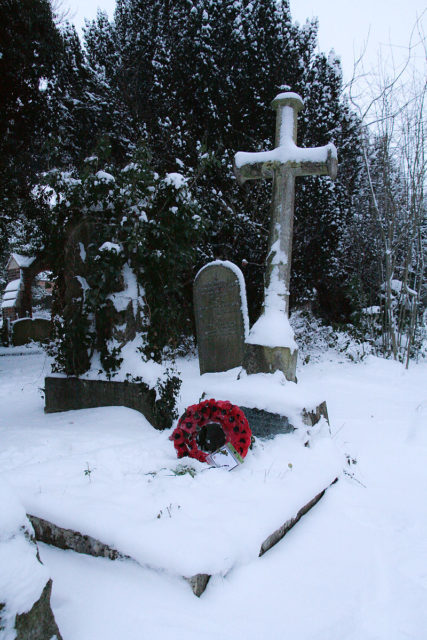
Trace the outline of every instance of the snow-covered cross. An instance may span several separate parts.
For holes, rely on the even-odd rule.
[[[297,93],[287,92],[276,96],[272,103],[272,108],[277,111],[276,122],[276,148],[272,151],[248,153],[239,151],[235,156],[234,169],[239,182],[243,184],[246,180],[266,178],[273,178],[273,189],[270,230],[265,278],[264,306],[262,314],[250,331],[244,365],[247,372],[252,373],[280,370],[284,372],[287,379],[295,381],[297,349],[289,322],[289,293],[293,228],[295,177],[310,175],[327,175],[335,179],[337,172],[337,154],[335,146],[331,143],[322,147],[312,148],[300,148],[296,145],[297,135],[297,114],[303,107],[303,101]]]

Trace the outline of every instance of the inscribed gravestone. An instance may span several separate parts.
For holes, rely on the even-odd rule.
[[[248,321],[246,295],[243,274],[237,266],[227,261],[214,261],[202,268],[196,276],[194,284],[194,307],[199,355],[200,373],[225,371],[242,364],[245,338],[248,331]]]

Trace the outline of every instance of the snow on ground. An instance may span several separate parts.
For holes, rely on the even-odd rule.
[[[124,407],[103,408],[44,415],[42,403],[36,397],[36,405],[27,405],[27,421],[23,416],[13,430],[3,432],[0,466],[18,494],[27,512],[66,528],[77,530],[96,538],[145,565],[188,577],[200,573],[225,575],[234,565],[256,558],[265,539],[335,480],[342,470],[344,458],[331,439],[326,420],[310,430],[310,448],[303,445],[309,438],[306,427],[265,442],[257,440],[243,466],[230,473],[195,461],[177,460],[175,450],[169,439],[172,430],[157,431],[137,412]],[[188,398],[187,404],[194,404],[201,394],[204,380],[213,385],[213,378],[224,379],[231,392],[238,370],[199,378],[197,363],[193,360],[188,366],[183,396]],[[262,375],[257,384],[262,388],[269,384],[277,394],[286,395],[278,376],[273,376],[273,383]],[[175,545],[177,538],[187,542],[178,555]],[[190,462],[192,473],[182,473]],[[237,383],[245,388],[247,377]],[[27,443],[23,451],[19,451],[22,440]],[[243,392],[243,403],[250,401]],[[12,407],[11,422],[17,409]],[[27,428],[31,415],[32,429]]]
[[[371,640],[424,639],[427,622],[427,508],[426,504],[427,474],[427,362],[405,370],[396,363],[372,357],[359,364],[325,360],[301,368],[297,375],[301,383],[327,399],[334,448],[341,452],[340,463],[345,470],[340,479],[280,543],[260,559],[246,553],[238,554],[232,570],[213,577],[201,599],[195,598],[186,582],[176,574],[127,561],[112,561],[93,558],[40,545],[41,556],[54,581],[52,605],[64,640],[104,640],[220,638],[228,640],[238,635],[249,639],[294,637],[299,640]],[[175,468],[179,463],[167,446],[166,434],[151,430],[140,415],[122,407],[44,415],[41,389],[49,365],[43,354],[0,356],[0,470],[25,504],[58,510],[61,494],[70,506],[62,515],[71,518],[87,511],[86,522],[93,520],[109,532],[106,514],[114,502],[117,518],[129,517],[126,508],[149,468]],[[260,479],[259,486],[272,490],[265,499],[265,517],[269,518],[269,497],[278,498],[281,479],[295,477],[287,462],[295,462],[298,449],[295,436],[280,436],[249,453],[244,466],[230,473],[216,470],[176,477],[190,506],[195,493],[191,487],[203,487],[212,473],[222,491],[246,481],[248,502],[252,497],[249,479],[274,459],[273,468]],[[179,511],[169,493],[165,470],[155,475],[148,486],[166,508],[157,523],[173,522]],[[188,383],[183,387],[182,405],[197,402],[202,385],[193,361],[179,364]],[[177,558],[176,573],[188,547],[197,554],[195,539],[184,536],[174,540],[166,555]],[[203,534],[212,537],[204,552],[225,537],[215,521]],[[240,532],[241,549],[234,540],[234,552],[250,547],[252,531]],[[314,440],[313,454],[329,440],[323,430]],[[211,484],[206,489],[207,511],[216,494]],[[326,459],[336,464],[337,458],[329,450]],[[141,497],[141,513],[148,511]]]
[[[21,614],[31,609],[33,605],[40,597],[49,577],[47,568],[41,564],[37,557],[37,548],[31,537],[34,533],[31,525],[26,517],[26,513],[13,491],[6,481],[2,480],[0,484],[0,502],[1,508],[0,531],[0,602],[5,605],[5,609],[1,612],[0,624],[1,636],[3,640],[14,640],[15,636],[14,630],[16,614]]]

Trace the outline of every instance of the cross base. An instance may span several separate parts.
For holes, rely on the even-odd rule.
[[[292,350],[288,347],[269,347],[261,345],[245,343],[245,352],[243,360],[243,367],[248,374],[265,373],[274,373],[277,369],[283,372],[287,380],[297,383],[296,371],[298,349]]]

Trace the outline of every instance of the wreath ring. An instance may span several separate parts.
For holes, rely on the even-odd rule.
[[[228,401],[219,401],[211,399],[189,406],[179,420],[177,425],[169,439],[173,441],[178,459],[186,456],[194,458],[205,463],[209,452],[202,450],[198,441],[204,428],[212,424],[220,425],[225,437],[225,444],[230,442],[241,456],[245,457],[251,443],[251,430],[246,417],[240,408]]]

